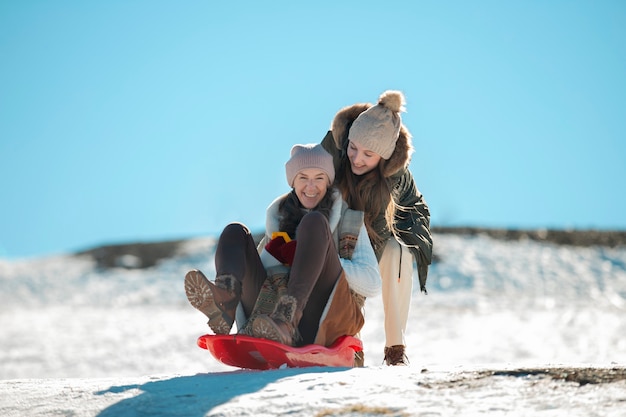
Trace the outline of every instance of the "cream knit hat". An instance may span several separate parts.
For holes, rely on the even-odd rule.
[[[298,172],[304,169],[311,168],[318,168],[326,173],[332,185],[334,180],[335,174],[332,156],[319,144],[297,144],[292,147],[291,152],[291,157],[285,165],[286,169],[286,176],[289,186],[293,187],[294,180]]]
[[[405,111],[404,106],[405,102],[404,95],[399,91],[388,90],[381,94],[379,98],[378,103],[360,114],[356,119],[349,130],[348,139],[359,144],[367,149],[376,153],[386,160],[390,158],[393,153],[399,134],[402,122],[400,112]]]

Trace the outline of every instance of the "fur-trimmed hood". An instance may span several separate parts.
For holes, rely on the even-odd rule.
[[[342,154],[347,151],[349,129],[360,114],[374,105],[370,103],[359,103],[345,107],[337,112],[331,124],[331,130],[336,147]],[[412,138],[410,133],[403,123],[401,124],[399,136],[394,150],[391,156],[388,160],[381,159],[381,164],[383,164],[383,173],[385,177],[390,177],[399,172],[408,168],[414,149],[412,143]]]

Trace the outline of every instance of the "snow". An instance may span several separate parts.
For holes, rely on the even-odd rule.
[[[190,268],[200,268],[210,277],[213,273],[214,238],[188,240],[180,254],[149,269],[98,269],[90,258],[67,255],[23,260],[0,260],[0,416],[138,416],[147,415],[224,416],[361,416],[530,415],[553,416],[626,416],[626,381],[622,378],[603,383],[586,383],[554,378],[555,372],[525,372],[530,369],[542,370],[591,368],[605,374],[613,368],[623,371],[626,361],[626,248],[560,246],[528,240],[504,241],[481,236],[435,235],[435,252],[441,259],[430,268],[427,297],[415,287],[406,339],[409,367],[383,367],[382,301],[377,297],[366,301],[366,323],[362,333],[365,350],[365,369],[315,368],[262,371],[241,370],[220,364],[195,344],[197,337],[209,331],[204,316],[189,305],[184,295],[183,276]]]

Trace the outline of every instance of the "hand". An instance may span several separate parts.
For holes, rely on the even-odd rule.
[[[269,253],[280,262],[284,264],[284,260],[282,256],[282,247],[286,244],[283,236],[278,236],[269,241],[265,246],[266,251]]]
[[[284,264],[291,265],[295,254],[296,246],[296,240],[290,240],[286,242],[284,236],[277,236],[271,240],[266,244],[265,249],[276,259],[280,262]]]
[[[292,265],[296,249],[296,240],[291,240],[283,245],[280,249],[283,260],[282,262],[288,265]]]

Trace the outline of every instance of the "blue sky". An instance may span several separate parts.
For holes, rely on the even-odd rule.
[[[262,230],[266,206],[276,195],[288,191],[283,168],[292,144],[320,142],[339,108],[358,102],[374,102],[385,89],[402,89],[408,101],[404,122],[413,135],[416,150],[410,167],[432,211],[432,226],[470,226],[532,228],[626,229],[626,90],[626,1],[416,1],[394,2],[344,1],[291,2],[133,1],[26,1],[1,1],[0,7],[0,258],[30,257],[83,249],[101,244],[183,238],[216,234],[230,221],[242,221],[255,230]]]

